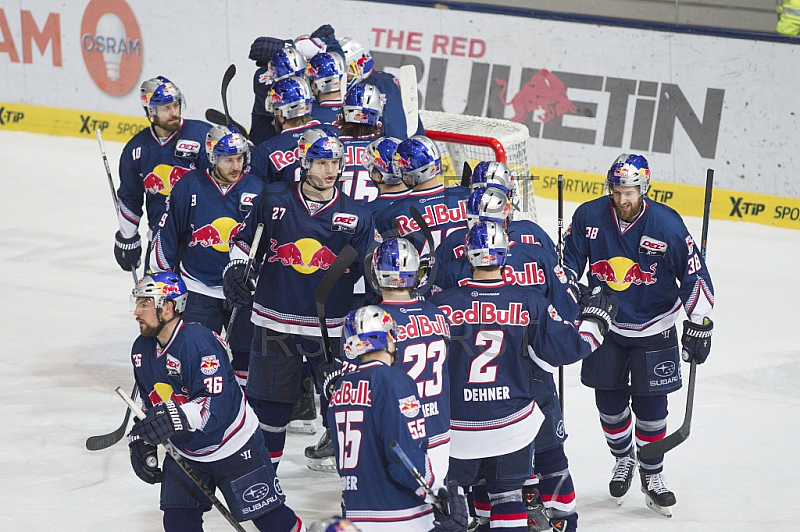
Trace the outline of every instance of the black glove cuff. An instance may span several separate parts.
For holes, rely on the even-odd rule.
[[[704,339],[712,337],[713,323],[709,318],[707,323],[699,324],[686,320],[684,323],[684,333],[687,337],[699,339]]]
[[[141,246],[141,238],[138,232],[133,236],[129,238],[125,238],[120,231],[117,231],[115,235],[115,243],[117,247],[121,249],[126,251],[142,247]]]
[[[223,272],[223,279],[227,274],[229,269],[240,267],[238,266],[246,267],[247,261],[243,259],[234,259],[228,263]]]

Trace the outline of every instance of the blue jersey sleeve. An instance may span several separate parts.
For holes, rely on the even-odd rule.
[[[546,300],[535,294],[531,293],[529,300],[529,308],[531,313],[532,331],[528,339],[528,344],[531,348],[529,355],[539,365],[542,360],[549,366],[554,367],[571,364],[588,356],[603,342],[596,325],[591,322],[582,323],[579,329],[571,322],[561,317],[556,309]]]
[[[585,217],[585,210],[582,205],[575,212],[573,216],[572,221],[566,232],[564,239],[564,266],[572,270],[575,274],[577,279],[581,278],[588,259],[588,244],[586,236]]]
[[[119,172],[120,184],[117,192],[119,203],[119,209],[118,213],[120,225],[120,230],[125,237],[131,237],[137,231],[143,213],[144,197],[145,191],[143,181],[143,177],[140,172],[140,163],[141,157],[134,157],[135,153],[141,155],[141,150],[145,148],[132,141],[123,148],[119,163]]]

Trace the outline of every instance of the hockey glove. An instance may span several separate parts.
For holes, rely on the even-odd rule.
[[[583,307],[578,316],[578,320],[590,320],[595,322],[599,327],[601,334],[605,335],[609,329],[611,324],[617,313],[618,309],[618,303],[616,294],[599,286],[597,286],[583,298]]]
[[[566,278],[568,284],[567,291],[576,304],[581,305],[581,300],[584,294],[589,288],[578,283],[577,276],[575,272],[569,268],[561,268]]]
[[[252,293],[255,288],[255,283],[252,270],[245,281],[244,276],[246,268],[247,261],[240,259],[234,259],[226,267],[223,273],[223,291],[227,301],[229,308],[237,307],[242,308],[248,308],[252,305],[253,299]]]
[[[322,396],[329,401],[342,375],[342,370],[343,366],[341,360],[334,358],[331,364],[324,362],[318,367],[317,376],[317,383],[318,387],[321,391]]]
[[[180,406],[173,401],[167,401],[156,405],[148,410],[144,419],[135,422],[129,435],[129,443],[141,440],[151,445],[156,446],[165,442],[172,436],[189,430],[188,419]]]
[[[158,466],[158,462],[157,447],[149,445],[142,440],[138,439],[131,441],[129,436],[129,444],[130,458],[133,469],[136,474],[140,479],[149,484],[153,484],[160,483],[162,478],[162,471]]]
[[[331,38],[335,38],[334,34],[335,32],[334,28],[330,24],[325,24],[316,29],[310,36],[312,38],[326,39]]]
[[[125,271],[131,271],[141,265],[141,238],[138,232],[132,237],[126,239],[118,230],[115,235],[115,245],[114,250],[115,258],[120,267]]]
[[[457,485],[455,481],[450,481],[448,489],[443,487],[439,489],[438,496],[442,504],[447,510],[449,515],[442,515],[434,505],[434,532],[462,532],[467,530],[468,516],[467,501],[462,489]]]
[[[267,66],[273,55],[278,51],[284,48],[287,43],[293,44],[293,41],[288,41],[272,37],[267,37],[263,36],[257,38],[252,44],[250,49],[249,58],[255,61],[259,67]]]
[[[687,362],[691,362],[692,358],[696,359],[698,364],[704,363],[709,355],[711,344],[711,339],[713,328],[713,322],[706,317],[703,324],[697,324],[688,320],[684,321],[684,327],[682,339],[682,359]]]

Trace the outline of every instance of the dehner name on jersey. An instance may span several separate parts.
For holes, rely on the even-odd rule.
[[[409,323],[406,325],[398,325],[398,336],[397,341],[422,337],[434,334],[441,336],[450,337],[450,332],[449,325],[445,316],[438,314],[435,322],[431,321],[426,315],[413,315],[409,316]]]
[[[507,386],[496,386],[498,387],[482,388],[464,388],[464,402],[477,401],[495,401],[510,400],[510,388]]]
[[[495,323],[505,325],[526,326],[530,324],[530,316],[527,310],[522,311],[522,303],[510,303],[509,309],[499,309],[494,303],[473,301],[470,309],[464,310],[453,310],[452,307],[446,305],[440,307],[453,325],[460,325],[464,323],[475,324],[491,324]]]
[[[430,205],[426,206],[422,215],[423,219],[429,227],[432,227],[451,222],[466,222],[466,200],[459,200],[457,208],[449,208],[444,204]],[[409,233],[421,230],[419,226],[410,216],[398,216],[398,228],[402,237]]]
[[[371,393],[369,386],[369,381],[358,381],[357,388],[354,389],[351,382],[345,381],[342,386],[337,389],[332,396],[330,402],[330,407],[338,405],[351,405],[368,407],[372,407]]]

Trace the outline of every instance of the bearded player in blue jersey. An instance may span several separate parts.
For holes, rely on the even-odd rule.
[[[239,521],[251,520],[262,531],[303,532],[305,528],[302,522],[284,502],[285,498],[271,463],[254,413],[245,400],[229,363],[224,342],[213,332],[200,324],[184,322],[183,315],[188,296],[186,285],[174,272],[159,272],[144,276],[133,290],[134,312],[140,332],[131,349],[131,360],[146,416],[135,421],[128,437],[132,467],[139,478],[150,484],[161,483],[160,507],[163,512],[163,524],[165,532],[202,532],[204,512],[211,509],[210,501],[191,481],[173,458],[167,455],[159,469],[157,446],[169,440],[207,487],[221,491],[233,516]],[[261,484],[275,489],[261,491],[254,497],[253,487]]]
[[[618,293],[620,309],[603,346],[582,363],[581,382],[595,390],[595,399],[607,444],[616,460],[608,489],[621,505],[636,471],[637,460],[631,409],[636,416],[635,429],[636,447],[665,438],[667,416],[667,394],[682,387],[676,321],[682,306],[688,318],[683,324],[682,357],[686,361],[704,362],[709,354],[713,324],[709,318],[714,304],[713,286],[704,259],[678,213],[646,196],[650,181],[650,168],[645,156],[622,153],[609,169],[606,181],[609,195],[585,203],[576,210],[566,233],[564,263],[580,277],[588,265],[587,278],[590,287],[606,286]],[[662,455],[651,459],[638,458],[641,485],[648,507],[668,517],[677,498],[667,487],[663,474]]]
[[[221,334],[224,325],[228,324],[232,310],[226,304],[222,286],[222,274],[229,261],[229,241],[240,229],[243,221],[263,187],[263,182],[257,177],[245,172],[249,164],[250,155],[247,140],[232,126],[217,125],[208,132],[206,143],[206,152],[211,165],[210,169],[191,171],[178,182],[170,194],[168,208],[159,224],[153,243],[150,265],[152,271],[179,271],[189,290],[185,319],[190,322],[196,321]],[[234,323],[234,331],[226,331],[233,358],[232,363],[240,385],[246,386],[250,344],[252,339],[252,326],[248,316],[242,315]]]
[[[166,200],[172,188],[183,175],[194,169],[205,170],[209,164],[201,152],[210,125],[202,121],[182,119],[181,113],[184,103],[184,97],[176,85],[166,78],[160,76],[143,82],[140,89],[141,104],[151,125],[134,136],[125,146],[120,157],[119,167],[120,185],[117,193],[119,201],[118,209],[119,229],[115,236],[115,259],[124,271],[134,271],[141,263],[141,241],[139,226],[145,207],[147,212],[148,230],[147,237],[150,241],[166,209]]]

